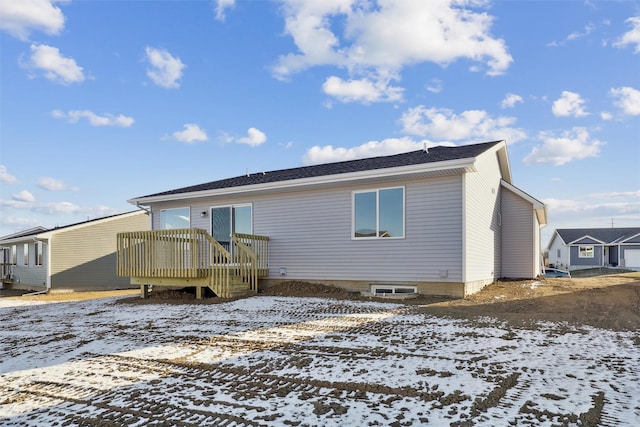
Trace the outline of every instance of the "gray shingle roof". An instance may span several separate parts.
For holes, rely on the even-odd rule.
[[[454,147],[438,146],[431,148],[426,152],[422,150],[399,154],[308,166],[251,174],[176,189],[143,196],[141,198],[181,194],[235,187],[278,182],[284,181],[374,170],[397,167],[448,161],[475,157],[494,146],[502,141],[493,141],[484,143]]]
[[[557,229],[556,231],[560,236],[564,242],[568,244],[584,237],[588,236],[608,244],[618,243],[636,235],[640,233],[640,227],[631,227],[629,228],[591,228],[569,229]]]

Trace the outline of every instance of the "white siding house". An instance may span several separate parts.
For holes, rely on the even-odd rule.
[[[260,286],[265,287],[284,280],[305,280],[337,285],[356,291],[370,291],[377,286],[414,289],[421,293],[462,296],[476,291],[502,276],[534,278],[539,272],[539,231],[546,223],[546,209],[543,204],[513,186],[505,141],[457,147],[438,147],[409,153],[254,174],[134,198],[129,202],[151,209],[153,229],[180,228],[198,228],[206,230],[218,240],[221,212],[229,212],[231,228],[237,226],[240,232],[269,237],[268,274],[260,280]],[[505,249],[505,241],[508,248],[518,248],[513,254]]]

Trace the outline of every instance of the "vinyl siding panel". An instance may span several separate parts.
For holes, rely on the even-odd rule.
[[[500,207],[500,184],[501,174],[496,152],[490,151],[477,158],[476,166],[478,171],[465,174],[465,261],[466,271],[465,276],[466,282],[493,281],[500,273],[501,254]]]
[[[116,237],[118,232],[144,230],[149,229],[149,217],[141,212],[136,214],[106,221],[91,223],[86,226],[56,233],[51,238],[51,288],[103,289],[129,287],[129,278],[116,276],[116,254],[117,246]]]
[[[536,260],[540,258],[535,253],[536,243],[535,238],[539,233],[532,204],[502,186],[501,190],[502,212],[502,277],[513,278],[533,278],[537,276]]]
[[[569,265],[569,247],[565,245],[560,237],[554,232],[554,236],[549,247],[549,251],[548,255],[549,263],[559,268],[567,268]],[[557,255],[559,251],[560,256]]]
[[[200,217],[200,212],[212,206],[231,204],[251,203],[253,207],[253,233],[269,236],[269,256],[270,278],[280,279],[280,268],[286,268],[288,279],[335,281],[345,280],[399,283],[422,281],[459,282],[462,277],[462,185],[460,176],[447,177],[406,181],[386,182],[382,184],[355,185],[338,188],[308,191],[297,191],[249,197],[210,198],[191,202],[191,226],[210,230],[209,219]],[[352,239],[352,195],[354,191],[371,190],[399,186],[405,186],[405,237],[398,239],[376,239],[372,240]],[[184,202],[174,202],[153,205],[154,227],[159,227],[159,209],[184,206]]]
[[[47,275],[46,266],[47,261],[46,256],[47,245],[43,243],[43,265],[35,265],[35,245],[32,238],[29,241],[17,244],[17,264],[12,267],[12,274],[14,281],[24,287],[34,286],[32,287],[44,288],[46,285],[46,279]],[[24,243],[29,245],[28,255],[29,259],[29,264],[24,266]]]

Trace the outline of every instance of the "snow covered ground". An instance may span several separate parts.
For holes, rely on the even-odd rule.
[[[488,318],[474,321],[443,319],[420,313],[418,307],[372,302],[360,302],[314,298],[260,297],[213,305],[123,304],[113,298],[36,305],[26,300],[0,299],[0,425],[113,425],[246,426],[263,425],[324,426],[497,425],[637,425],[640,415],[640,332],[615,332],[557,324],[540,324],[536,329],[518,329]]]

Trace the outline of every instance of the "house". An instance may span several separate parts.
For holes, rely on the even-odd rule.
[[[2,268],[2,283],[4,287],[37,291],[62,290],[95,290],[118,289],[131,287],[129,280],[116,274],[116,253],[117,233],[123,231],[149,229],[149,217],[145,211],[137,210],[132,212],[110,216],[52,229],[37,227],[0,238],[0,244]]]
[[[440,146],[401,154],[255,173],[134,198],[128,201],[151,211],[152,231],[144,233],[124,233],[119,236],[119,274],[131,277],[131,283],[140,285],[144,296],[146,284],[196,286],[199,298],[206,287],[219,296],[233,296],[233,290],[253,292],[285,280],[314,281],[343,287],[353,291],[434,294],[460,296],[471,294],[499,278],[536,278],[541,272],[540,228],[547,224],[546,206],[513,185],[505,141],[497,141],[457,147]]]
[[[555,229],[548,246],[548,253],[549,263],[558,267],[570,270],[575,270],[602,267],[619,267],[630,269],[640,270],[640,227],[630,228],[591,228],[569,229]]]

